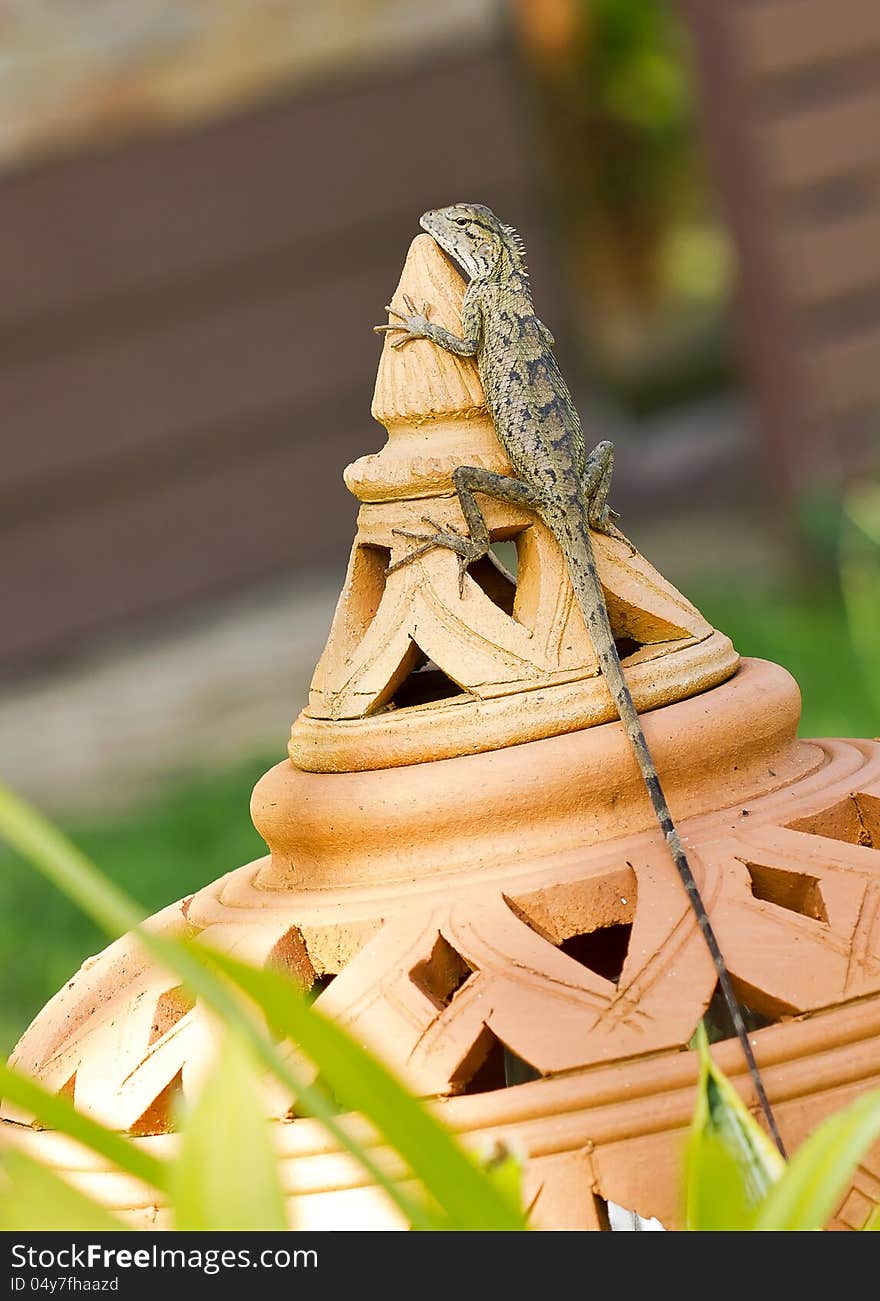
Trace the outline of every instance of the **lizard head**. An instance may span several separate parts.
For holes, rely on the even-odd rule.
[[[420,225],[472,278],[485,276],[493,271],[504,248],[521,253],[519,238],[511,228],[504,225],[489,208],[480,204],[458,203],[424,213],[420,219]]]

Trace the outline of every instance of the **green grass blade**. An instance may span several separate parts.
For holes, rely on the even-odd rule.
[[[481,1169],[504,1201],[517,1209],[522,1208],[521,1214],[524,1222],[520,1225],[520,1229],[528,1229],[528,1214],[524,1204],[523,1181],[524,1159],[518,1154],[503,1146],[480,1165]]]
[[[0,1060],[0,1095],[38,1117],[42,1125],[70,1136],[114,1165],[159,1191],[167,1191],[168,1166],[117,1133],[108,1129],[81,1113],[64,1097],[48,1092],[35,1080],[14,1070]]]
[[[196,1103],[182,1122],[180,1152],[173,1166],[172,1201],[177,1231],[284,1231],[288,1228],[279,1177],[279,1166],[272,1144],[251,1054],[238,1035],[227,1035]]]
[[[414,1229],[433,1230],[446,1227],[439,1215],[411,1197],[391,1180],[373,1160],[366,1148],[351,1136],[339,1119],[337,1111],[320,1088],[314,1087],[281,1057],[275,1045],[225,981],[213,969],[216,955],[200,945],[186,945],[139,931],[141,940],[165,965],[176,973],[193,993],[216,1012],[227,1028],[238,1031],[259,1060],[284,1085],[299,1104],[322,1124],[341,1146],[355,1157],[372,1180],[385,1190],[407,1218]]]
[[[7,788],[0,784],[0,834],[60,890],[67,895],[104,930],[113,937],[138,927],[145,914],[123,891],[107,880],[91,862],[59,831]]]
[[[880,1136],[880,1090],[862,1097],[844,1111],[829,1118],[803,1143],[791,1160],[784,1176],[770,1192],[758,1216],[755,1227],[759,1231],[806,1231],[822,1229],[841,1198],[854,1169],[865,1152]]]
[[[752,1116],[733,1087],[712,1059],[705,1030],[701,1023],[695,1038],[700,1058],[700,1077],[687,1157],[686,1220],[689,1229],[696,1231],[739,1230],[751,1227],[758,1207],[785,1170],[785,1164],[774,1145]]]
[[[527,1227],[521,1207],[501,1188],[502,1180],[496,1185],[435,1118],[400,1085],[387,1069],[331,1020],[307,1003],[301,991],[279,972],[248,967],[216,951],[210,955],[220,969],[257,1003],[274,1030],[295,1042],[317,1064],[342,1105],[365,1116],[404,1159],[412,1173],[448,1215],[447,1229],[521,1231]]]
[[[747,1183],[740,1163],[728,1147],[716,1134],[704,1134],[689,1146],[687,1164],[687,1226],[690,1231],[708,1232],[753,1230],[758,1206],[750,1199]]]
[[[5,1152],[0,1163],[0,1231],[22,1233],[38,1231],[89,1232],[125,1231],[128,1227],[95,1202],[61,1178],[48,1168],[20,1151],[13,1149]]]
[[[137,923],[143,912],[125,893],[106,881],[102,874],[68,840],[36,812],[8,790],[0,786],[0,833],[59,889],[78,903],[82,910],[113,936],[128,929],[136,933],[144,947],[215,1011],[228,1028],[237,1029],[250,1044],[257,1057],[358,1162],[373,1181],[382,1187],[415,1229],[429,1230],[445,1227],[442,1217],[409,1196],[384,1174],[360,1143],[350,1136],[322,1092],[297,1077],[296,1073],[280,1056],[271,1040],[245,1011],[226,983],[207,965],[204,955],[143,928]]]

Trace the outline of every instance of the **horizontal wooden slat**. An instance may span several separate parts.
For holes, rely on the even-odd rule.
[[[275,300],[241,304],[205,319],[197,318],[128,336],[82,354],[73,352],[0,372],[0,399],[6,448],[0,499],[38,489],[41,481],[91,466],[142,455],[152,447],[183,439],[182,455],[188,431],[236,421],[244,430],[249,419],[290,402],[309,402],[323,395],[330,406],[337,384],[360,386],[365,418],[368,412],[372,378],[381,345],[369,327],[382,319],[389,283],[383,268],[371,268],[353,279],[316,285]],[[308,430],[291,429],[291,440],[308,440]]]
[[[876,48],[880,53],[880,4],[875,0],[759,0],[740,0],[735,6],[735,21],[744,49],[748,74],[752,76],[772,76],[794,72]]]
[[[792,295],[796,302],[811,305],[847,294],[880,288],[880,203],[876,209],[849,220],[841,220],[796,231],[781,232],[780,250],[786,266]]]
[[[370,332],[398,278],[403,255],[422,209],[459,198],[479,198],[524,227],[544,311],[552,296],[547,255],[529,188],[527,146],[519,127],[507,56],[498,47],[316,89],[232,120],[0,177],[0,422],[4,467],[0,482],[0,588],[7,617],[0,640],[0,670],[36,662],[124,626],[179,609],[259,578],[311,563],[316,553],[346,556],[357,506],[340,483],[345,464],[384,441],[368,410],[381,342]]]
[[[371,235],[384,222],[405,210],[413,221],[425,207],[463,197],[479,198],[496,184],[523,177],[526,149],[513,114],[509,70],[497,50],[486,50],[343,85],[331,84],[238,118],[201,129],[142,140],[119,151],[97,152],[6,177],[0,183],[0,323],[56,312],[82,302],[220,268],[272,248],[303,247],[306,257],[348,256],[339,243]],[[479,106],[478,129],[474,130],[474,106]]]
[[[872,409],[880,412],[880,325],[857,335],[836,339],[806,347],[801,352],[800,359],[809,398],[807,409],[811,418],[818,420],[837,418],[859,410]]]
[[[100,339],[83,351],[71,350],[18,365],[0,366],[0,410],[3,414],[4,473],[0,479],[0,536],[4,527],[3,504],[14,498],[16,515],[27,507],[22,494],[39,493],[46,480],[142,455],[176,441],[183,457],[191,430],[200,441],[213,424],[241,421],[281,406],[325,399],[332,406],[339,385],[358,388],[367,418],[381,343],[370,328],[385,319],[383,307],[392,293],[407,241],[418,230],[414,222],[386,247],[384,241],[363,248],[360,269],[339,279],[333,264],[313,269],[313,282],[250,301],[246,297],[210,314],[153,322],[114,338]],[[520,196],[511,204],[525,216],[528,210]],[[290,430],[293,438],[306,436],[304,431]]]
[[[769,183],[779,189],[804,188],[838,176],[854,172],[880,173],[880,86],[875,90],[808,110],[786,114],[774,120],[754,123],[754,146],[763,156]]]
[[[232,466],[199,465],[140,495],[129,493],[109,499],[99,508],[43,519],[7,538],[0,550],[0,585],[5,613],[0,648],[0,668],[7,670],[73,647],[111,629],[234,589],[243,582],[312,565],[324,557],[343,566],[353,533],[357,504],[341,484],[341,470],[350,460],[382,444],[381,429],[349,409],[338,410],[338,426],[324,425],[272,448],[268,455],[242,457]],[[242,429],[242,445],[246,446],[249,430]]]

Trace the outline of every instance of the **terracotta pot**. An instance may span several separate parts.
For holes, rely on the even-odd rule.
[[[319,987],[318,1003],[396,1069],[470,1143],[504,1137],[525,1153],[536,1225],[549,1229],[606,1227],[608,1201],[680,1225],[680,1148],[692,1113],[697,1064],[687,1047],[699,1018],[715,1009],[715,972],[659,830],[626,738],[613,713],[559,556],[535,521],[501,508],[488,510],[494,534],[519,539],[517,579],[493,566],[469,577],[460,595],[454,556],[436,551],[384,578],[384,569],[420,516],[455,518],[449,473],[461,461],[501,464],[486,427],[476,372],[425,343],[383,355],[374,407],[390,430],[387,448],[349,468],[348,483],[363,500],[351,566],[309,704],[292,729],[291,758],[271,770],[255,787],[252,816],[271,853],[158,914],[150,924],[165,934],[190,934],[257,963],[282,964],[303,984]],[[752,1009],[755,1052],[785,1139],[792,1150],[822,1118],[880,1080],[880,749],[875,741],[799,741],[800,692],[784,669],[746,659],[618,535],[596,542],[612,621],[653,754],[740,997]],[[98,1117],[160,1152],[174,1145],[170,1106],[211,1068],[211,1021],[126,936],[89,963],[46,1007],[17,1047],[14,1062]],[[299,1227],[400,1227],[396,1212],[314,1121],[300,1118],[273,1126],[293,1215]],[[6,1124],[4,1142],[23,1144],[136,1224],[165,1226],[167,1216],[133,1180],[109,1171],[63,1138]],[[454,328],[462,285],[425,236],[411,250],[401,285]],[[860,1227],[880,1193],[877,1151],[861,1166],[834,1219],[836,1227]],[[712,1051],[754,1105],[738,1043],[731,1039]],[[279,1118],[289,1101],[267,1094]]]

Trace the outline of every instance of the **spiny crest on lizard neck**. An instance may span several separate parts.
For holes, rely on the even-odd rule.
[[[481,204],[458,203],[424,213],[420,219],[421,227],[431,235],[444,251],[457,262],[472,279],[488,277],[506,252],[524,283],[528,278],[524,246],[521,236],[512,226],[504,223],[487,207]]]

